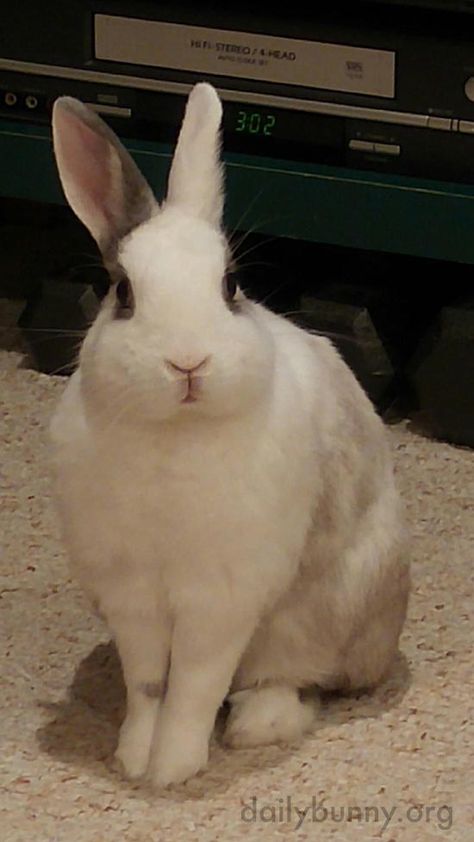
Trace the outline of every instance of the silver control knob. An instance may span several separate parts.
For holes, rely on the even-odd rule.
[[[471,77],[466,80],[464,88],[466,97],[471,101],[474,102],[474,77]]]

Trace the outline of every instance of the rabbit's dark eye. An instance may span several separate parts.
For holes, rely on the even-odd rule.
[[[234,300],[238,289],[237,282],[235,276],[228,272],[226,272],[223,279],[222,289],[223,293],[224,300],[230,305]]]
[[[134,300],[133,293],[130,282],[127,278],[123,278],[116,284],[116,296],[117,300],[116,317],[119,318],[129,318],[133,315],[134,309]]]

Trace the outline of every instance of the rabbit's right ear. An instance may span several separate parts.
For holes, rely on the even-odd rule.
[[[220,130],[222,115],[222,105],[216,90],[209,83],[201,82],[194,86],[188,98],[181,128],[169,175],[166,203],[180,207],[217,227],[221,226],[224,204],[223,171],[220,154],[221,139]]]
[[[104,253],[117,241],[158,211],[159,207],[149,186],[131,157],[114,133],[94,111],[79,101],[69,97],[61,97],[54,103],[52,123],[54,150],[61,182],[69,204],[78,217],[86,226]]]

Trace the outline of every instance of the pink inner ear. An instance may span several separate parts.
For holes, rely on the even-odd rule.
[[[65,193],[73,209],[89,229],[95,238],[99,239],[107,234],[107,230],[113,219],[112,201],[113,197],[113,188],[110,155],[110,145],[108,140],[85,124],[82,120],[68,109],[60,109],[57,121],[56,142],[59,169]]]

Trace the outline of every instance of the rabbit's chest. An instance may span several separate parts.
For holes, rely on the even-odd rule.
[[[113,565],[123,581],[134,577],[139,569],[149,576],[174,586],[178,581],[188,581],[191,574],[201,582],[213,577],[217,571],[238,571],[243,580],[255,574],[254,566],[258,562],[262,575],[267,564],[272,577],[279,558],[297,557],[309,524],[310,510],[303,479],[280,453],[223,446],[208,439],[204,442],[189,442],[181,447],[146,446],[120,452],[107,447],[86,449],[70,468],[63,466],[63,507],[66,517],[79,532],[96,571],[98,564],[109,570]]]
[[[231,535],[267,517],[277,502],[275,493],[262,497],[262,477],[257,481],[252,464],[244,465],[242,454],[239,459],[215,451],[211,448],[197,448],[171,454],[161,450],[138,452],[113,467],[104,465],[104,476],[108,476],[107,491],[96,504],[112,527],[122,533],[122,542],[128,535],[141,536],[142,540],[149,543],[151,552],[180,557],[187,552],[197,555],[201,547],[217,542],[228,540]]]
[[[78,576],[106,615],[124,605],[160,605],[160,610],[179,614],[199,599],[203,606],[228,605],[230,611],[235,604],[272,604],[294,576],[308,523],[293,499],[284,498],[269,476],[263,485],[261,471],[254,472],[251,462],[244,468],[242,455],[229,475],[230,461],[212,462],[210,455],[198,463],[189,452],[186,460],[170,460],[149,452],[147,460],[142,456],[134,461],[122,459],[119,470],[112,469],[108,459],[82,462],[81,471],[91,472],[93,468],[102,481],[86,493],[86,484],[68,509],[80,532],[76,566]]]

